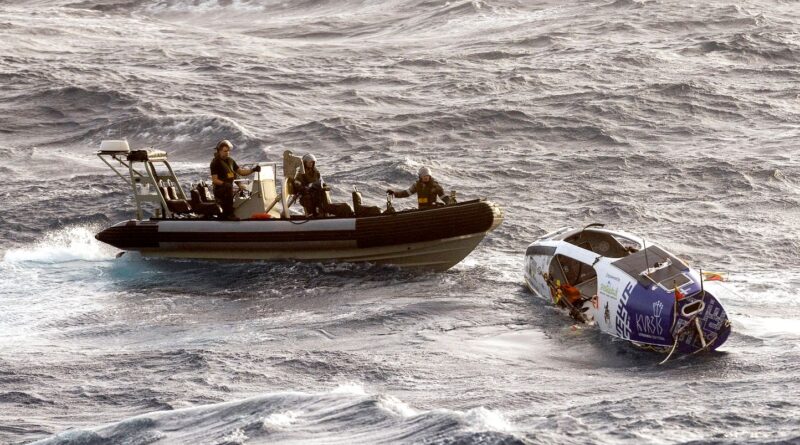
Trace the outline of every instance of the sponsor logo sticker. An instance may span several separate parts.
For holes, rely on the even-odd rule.
[[[618,298],[619,294],[620,281],[619,277],[615,277],[607,273],[603,280],[600,284],[599,289],[599,293],[608,298],[616,300]]]
[[[663,328],[661,325],[661,315],[663,311],[664,304],[660,301],[655,301],[652,305],[652,316],[638,313],[636,314],[635,321],[637,331],[640,336],[645,338],[658,339],[663,340]]]

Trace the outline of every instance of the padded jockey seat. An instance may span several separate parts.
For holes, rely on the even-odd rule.
[[[325,204],[324,209],[325,213],[329,215],[342,218],[351,218],[354,216],[354,212],[347,203],[332,203],[328,204]]]
[[[188,201],[178,198],[176,190],[174,186],[160,186],[159,188],[165,199],[165,201],[170,212],[177,214],[184,214],[192,212],[192,208]]]
[[[335,217],[346,218],[350,218],[354,216],[354,213],[348,203],[335,203],[331,202],[331,198],[330,187],[326,184],[324,184],[322,190],[322,200],[321,205],[323,212],[327,215],[332,215]]]
[[[215,200],[212,195],[208,186],[205,182],[201,182],[196,185],[194,190],[198,191],[199,202],[208,202],[212,203],[216,201]]]
[[[201,192],[202,186],[198,184],[197,188],[191,190],[190,194],[191,196],[191,205],[194,212],[206,217],[210,217],[222,214],[222,208],[213,200],[208,201],[207,186],[204,191],[205,193]]]
[[[179,214],[184,214],[192,212],[192,208],[187,200],[168,200],[167,205],[169,209],[172,213]]]
[[[353,204],[355,212],[354,211],[355,217],[361,217],[378,216],[382,213],[379,207],[375,206],[362,206],[362,197],[360,192],[356,190],[352,192]]]

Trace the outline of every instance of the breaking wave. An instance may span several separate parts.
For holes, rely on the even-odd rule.
[[[48,233],[39,241],[30,247],[9,249],[4,253],[3,262],[7,264],[36,263],[52,264],[76,261],[106,261],[114,258],[118,251],[97,241],[94,237],[97,228],[89,226],[73,226]]]
[[[312,394],[302,393],[274,393],[237,401],[182,409],[148,413],[97,428],[70,430],[34,443],[41,445],[54,444],[77,444],[110,442],[147,443],[152,441],[221,443],[230,444],[259,443],[361,443],[365,444],[412,443],[442,443],[523,444],[513,433],[514,429],[500,413],[482,407],[462,412],[443,409],[424,411],[415,410],[393,396],[367,394],[359,385],[348,384],[327,393]]]

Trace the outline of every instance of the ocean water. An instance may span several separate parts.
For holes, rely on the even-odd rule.
[[[800,9],[797,2],[780,0],[690,2],[650,0],[549,1],[367,0],[0,0],[0,371],[0,443],[93,444],[197,443],[648,444],[800,444],[800,272]],[[119,252],[94,240],[94,232],[134,214],[126,187],[94,154],[102,138],[167,150],[184,184],[205,178],[216,140],[231,139],[237,162],[278,161],[283,150],[314,153],[336,199],[345,200],[357,185],[367,204],[382,205],[383,189],[409,186],[422,164],[463,199],[486,197],[503,206],[506,220],[462,262],[445,273],[418,273],[366,265],[148,260]],[[644,235],[705,270],[722,271],[729,279],[715,288],[733,320],[733,335],[719,351],[657,365],[662,356],[633,349],[592,329],[573,327],[568,316],[530,295],[522,285],[523,250],[533,239],[555,228],[594,222]]]

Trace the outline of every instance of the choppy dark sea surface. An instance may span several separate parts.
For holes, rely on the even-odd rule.
[[[95,444],[195,443],[656,444],[800,444],[800,5],[795,1],[689,1],[201,0],[2,0],[0,8],[0,443]],[[356,185],[370,204],[381,205],[383,189],[410,185],[420,165],[432,166],[435,178],[464,198],[487,197],[503,206],[506,219],[468,258],[446,273],[413,273],[385,267],[323,264],[147,260],[103,246],[92,237],[100,228],[132,216],[132,203],[123,183],[93,155],[102,138],[167,150],[184,184],[205,178],[215,141],[226,137],[237,144],[232,156],[239,162],[278,161],[283,149],[313,153],[339,201]],[[590,329],[572,329],[569,317],[530,295],[522,285],[522,259],[527,244],[550,229],[594,222],[628,230],[660,243],[697,266],[727,274],[719,294],[733,321],[733,334],[720,351],[657,366],[660,356],[634,349]]]

